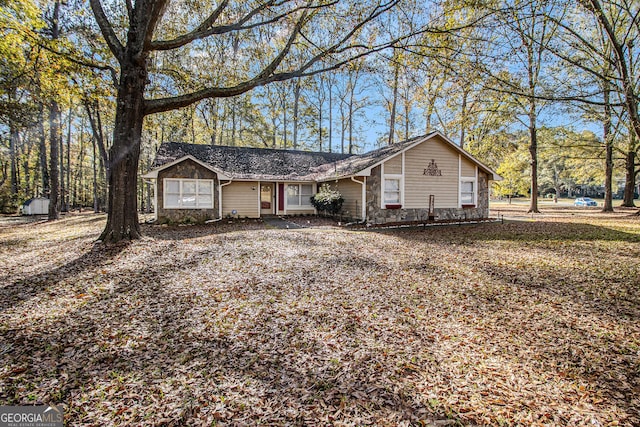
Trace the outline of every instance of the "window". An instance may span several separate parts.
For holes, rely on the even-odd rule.
[[[287,205],[289,208],[296,207],[310,207],[311,205],[310,199],[313,194],[313,188],[312,184],[289,184],[287,187]]]
[[[460,201],[461,205],[475,205],[475,181],[461,181],[460,188]]]
[[[213,180],[187,179],[164,179],[164,209],[213,209]]]
[[[385,178],[384,183],[384,204],[401,204],[401,182],[400,178]]]

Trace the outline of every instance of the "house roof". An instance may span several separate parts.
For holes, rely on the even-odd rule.
[[[315,180],[309,175],[311,171],[323,165],[333,164],[351,156],[347,154],[259,148],[202,145],[171,142],[161,144],[152,165],[153,171],[157,171],[176,163],[184,158],[189,157],[230,179],[273,180]],[[152,173],[145,177],[154,177]]]
[[[495,172],[483,164],[443,135],[436,131],[423,136],[413,138],[403,142],[383,147],[360,155],[257,148],[201,145],[171,142],[162,144],[158,150],[150,173],[146,174],[145,178],[157,178],[157,172],[189,157],[221,175],[221,179],[261,180],[324,181],[352,176],[370,176],[370,170],[384,161],[434,137],[439,136],[452,148],[476,164],[494,180],[502,179]]]

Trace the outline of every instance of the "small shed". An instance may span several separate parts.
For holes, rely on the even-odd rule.
[[[49,198],[37,197],[27,200],[22,206],[22,215],[44,215],[48,214],[49,204]]]

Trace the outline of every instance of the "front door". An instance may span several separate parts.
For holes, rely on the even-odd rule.
[[[261,183],[260,200],[261,209],[260,211],[261,215],[269,215],[274,214],[274,189],[272,183]]]

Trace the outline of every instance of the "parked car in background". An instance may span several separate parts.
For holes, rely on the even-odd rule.
[[[597,206],[597,202],[594,200],[588,197],[580,197],[582,198],[577,198],[574,202],[574,206]]]

